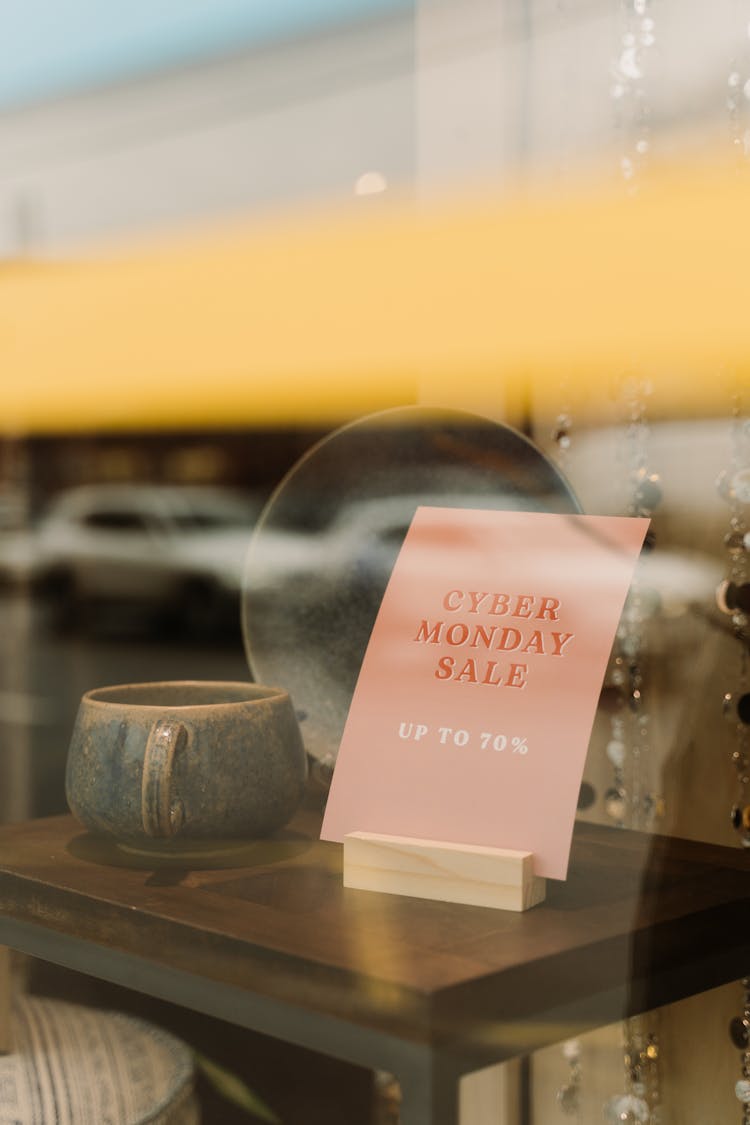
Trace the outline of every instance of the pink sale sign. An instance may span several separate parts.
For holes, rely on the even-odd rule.
[[[537,876],[566,877],[577,800],[597,703],[617,625],[649,521],[645,519],[419,507],[397,559],[370,638],[342,738],[321,835],[337,841],[356,831],[532,851]]]

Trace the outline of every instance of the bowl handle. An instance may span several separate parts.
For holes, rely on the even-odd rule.
[[[144,757],[141,793],[141,812],[144,832],[150,837],[167,838],[177,834],[184,819],[184,810],[181,802],[172,800],[171,787],[172,766],[175,754],[187,741],[188,731],[183,723],[173,719],[159,719],[154,723],[147,741]]]

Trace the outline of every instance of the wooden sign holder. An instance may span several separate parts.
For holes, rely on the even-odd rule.
[[[353,832],[344,837],[344,886],[421,898],[475,905],[520,912],[526,910],[543,901],[546,894],[546,880],[533,874],[533,853],[473,845],[467,845],[361,832]]]

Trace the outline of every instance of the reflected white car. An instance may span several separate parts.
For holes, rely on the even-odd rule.
[[[125,605],[143,612],[167,614],[188,632],[204,632],[232,619],[238,623],[243,563],[260,505],[255,499],[219,488],[130,484],[85,486],[62,493],[53,503],[26,545],[27,580],[51,592],[58,625],[73,626],[97,608]]]

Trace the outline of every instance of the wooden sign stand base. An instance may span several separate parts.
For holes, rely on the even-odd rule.
[[[534,875],[532,853],[481,846],[450,843],[360,832],[354,832],[344,837],[344,886],[388,893],[522,912],[543,901],[546,893],[546,880]]]

